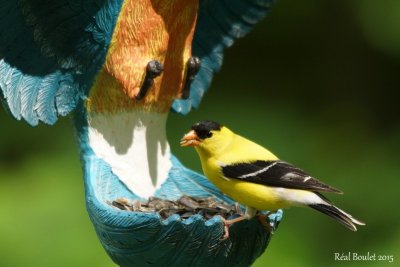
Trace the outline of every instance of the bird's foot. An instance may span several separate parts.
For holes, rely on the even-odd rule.
[[[247,216],[243,215],[236,218],[229,220],[226,219],[221,216],[220,215],[222,222],[223,220],[224,226],[224,234],[221,240],[227,240],[229,237],[229,227],[233,224],[240,221],[247,219],[248,219]]]
[[[272,234],[274,234],[274,229],[268,221],[268,217],[274,212],[272,211],[270,211],[266,214],[256,214],[257,218],[262,225],[263,225],[264,229]]]

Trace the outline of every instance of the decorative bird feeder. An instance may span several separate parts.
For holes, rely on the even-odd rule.
[[[185,168],[171,152],[166,136],[166,122],[169,109],[185,114],[198,105],[214,74],[221,66],[224,49],[248,32],[268,11],[271,0],[208,0],[192,1],[174,0],[170,1],[154,0],[90,0],[86,1],[70,0],[49,1],[43,0],[4,0],[0,8],[0,85],[4,104],[16,119],[23,119],[33,126],[40,122],[54,124],[59,116],[64,116],[75,109],[74,118],[82,156],[87,209],[102,245],[115,263],[122,266],[250,266],[263,252],[272,236],[256,218],[232,225],[228,239],[222,241],[224,225],[219,214],[224,208],[228,217],[241,211],[228,211],[235,203],[219,191],[203,176]],[[142,210],[140,205],[155,197],[163,203],[176,203],[183,197],[193,200],[207,200],[224,206],[203,207],[187,205],[178,212],[162,213],[158,210]],[[278,212],[269,216],[269,222],[274,229],[278,225],[282,214]],[[160,208],[169,212],[177,207]]]

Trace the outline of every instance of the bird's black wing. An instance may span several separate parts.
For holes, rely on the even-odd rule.
[[[313,191],[341,193],[341,191],[319,181],[300,169],[284,161],[265,161],[259,160],[257,161],[242,163],[238,163],[222,166],[222,174],[226,177],[269,186],[308,190]]]

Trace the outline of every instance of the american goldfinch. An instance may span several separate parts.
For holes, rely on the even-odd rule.
[[[212,121],[203,121],[193,125],[191,129],[181,140],[181,146],[194,146],[200,158],[203,171],[206,177],[224,193],[240,203],[246,206],[246,211],[243,216],[230,220],[224,220],[226,236],[228,236],[228,226],[236,222],[254,217],[258,211],[273,211],[292,206],[308,206],[333,218],[352,231],[357,231],[356,225],[366,225],[364,223],[335,206],[319,192],[343,193],[341,191],[317,180],[302,170],[289,163],[280,160],[273,154],[263,147],[233,132],[226,127]],[[265,217],[261,221],[265,221]]]

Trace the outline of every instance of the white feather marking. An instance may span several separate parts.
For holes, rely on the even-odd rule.
[[[217,161],[217,165],[221,168],[222,168],[228,165],[228,164],[225,163],[220,161]],[[223,175],[222,170],[221,172],[221,176],[224,180],[228,181],[232,180],[231,179]]]
[[[89,128],[88,132],[89,140],[89,144],[97,156],[101,158],[111,166],[113,172],[132,192],[141,197],[146,198],[152,196],[155,192],[166,181],[170,169],[172,165],[170,158],[170,148],[167,140],[165,128],[167,114],[133,111],[116,114],[89,114]]]
[[[365,225],[365,223],[360,221],[356,219],[351,215],[335,206],[336,210],[337,209],[348,217],[349,217],[352,222],[359,225]]]
[[[220,167],[225,167],[228,165],[226,163],[219,161],[217,161],[217,165]]]
[[[243,179],[245,178],[257,176],[259,174],[267,171],[271,168],[277,164],[277,162],[275,162],[270,165],[264,168],[254,172],[247,174],[239,176],[238,178]]]
[[[310,176],[306,176],[303,181],[304,182],[306,182],[313,177]]]
[[[223,175],[221,176],[224,180],[228,181],[232,180],[231,179]]]
[[[294,189],[279,187],[271,187],[278,198],[293,205],[299,205],[320,204],[324,204],[331,205],[322,199],[316,194],[310,191],[302,190],[298,189]]]

